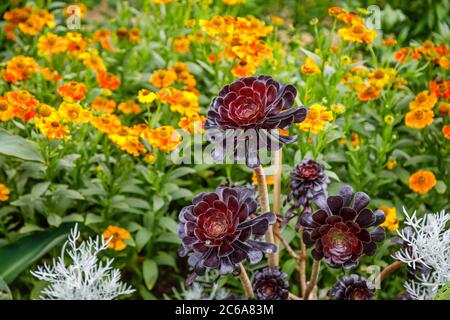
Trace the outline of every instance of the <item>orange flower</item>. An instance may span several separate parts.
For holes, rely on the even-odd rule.
[[[450,103],[442,102],[438,105],[438,112],[441,116],[445,117],[446,116],[450,116]]]
[[[83,109],[80,104],[76,103],[72,103],[64,102],[60,105],[58,111],[62,119],[69,122],[78,123],[84,123],[89,122],[91,115],[91,113],[87,110]]]
[[[345,10],[339,7],[335,6],[333,7],[328,8],[328,14],[331,16],[337,16],[342,13],[345,13]]]
[[[38,50],[39,54],[43,55],[48,54],[58,54],[66,51],[67,47],[67,40],[63,37],[61,37],[52,33],[48,33],[45,35],[43,35],[39,37],[38,44]]]
[[[433,172],[426,170],[419,170],[410,176],[409,181],[409,188],[415,192],[422,194],[424,194],[431,190],[436,184],[436,180],[434,175]]]
[[[107,134],[111,134],[117,131],[121,126],[121,122],[119,118],[115,115],[113,114],[104,114],[104,115],[97,117],[95,116],[91,117],[91,124],[100,131]]]
[[[380,93],[381,89],[377,87],[372,85],[370,85],[366,87],[359,92],[359,99],[362,101],[368,101],[372,99],[374,100],[379,98]]]
[[[50,139],[63,139],[69,135],[69,128],[61,122],[61,118],[56,113],[50,116],[45,118],[40,118],[36,121],[36,125],[39,130]]]
[[[63,13],[65,17],[76,15],[82,18],[86,17],[88,11],[86,5],[82,3],[71,3],[73,4],[69,4],[64,8]]]
[[[405,119],[405,124],[409,127],[418,129],[422,129],[432,124],[433,123],[434,113],[432,110],[421,109],[417,109],[411,111],[406,114]]]
[[[128,37],[130,41],[137,44],[140,43],[141,38],[140,31],[138,28],[135,27],[129,30]]]
[[[85,66],[93,70],[98,73],[101,73],[106,72],[106,67],[102,59],[96,50],[86,50],[88,51],[79,54],[78,57],[83,63]]]
[[[366,29],[362,23],[356,22],[352,22],[351,27],[347,28],[342,28],[338,30],[338,34],[341,36],[344,41],[356,42],[361,43],[371,44],[376,37],[376,32],[370,29]]]
[[[93,109],[100,112],[113,113],[116,107],[116,102],[113,100],[100,96],[97,96],[91,103],[92,109]]]
[[[109,139],[113,142],[122,150],[134,156],[139,157],[143,151],[145,153],[145,146],[140,142],[139,137],[139,133],[125,126],[121,126],[114,132],[108,135]]]
[[[0,202],[4,202],[8,200],[9,199],[10,191],[8,187],[3,184],[0,184]]]
[[[127,245],[124,240],[130,239],[131,235],[127,230],[113,225],[109,225],[106,230],[102,233],[102,235],[105,241],[109,241],[108,243],[108,247],[116,251],[120,251],[124,250],[127,246]]]
[[[174,47],[174,51],[178,53],[185,53],[189,52],[190,48],[190,40],[184,36],[182,36],[176,39],[175,40],[173,46]]]
[[[67,42],[67,51],[71,54],[77,56],[81,53],[83,53],[85,50],[88,44],[88,40],[83,38],[82,34],[75,32],[70,32],[66,33],[65,38]]]
[[[39,70],[40,74],[43,76],[45,80],[50,81],[56,82],[62,79],[62,76],[58,74],[58,73],[55,68],[40,67]]]
[[[8,61],[6,65],[6,69],[1,72],[5,81],[14,83],[15,82],[22,81],[31,77],[35,73],[37,69],[37,65],[34,59],[30,57],[20,55],[12,58]]]
[[[438,97],[445,99],[450,99],[450,81],[443,80],[442,78],[437,78],[437,79],[430,82],[430,90]]]
[[[101,28],[94,33],[93,38],[99,42],[104,49],[109,51],[113,51],[114,49],[112,45],[112,33],[110,30],[103,28]]]
[[[266,176],[266,184],[269,185],[274,185],[274,181],[275,181],[273,176]],[[252,183],[255,185],[257,185],[258,181],[257,182],[257,177],[256,172],[253,172],[252,179]]]
[[[40,118],[47,118],[52,116],[53,114],[58,112],[56,109],[46,104],[40,104],[39,107],[38,114]]]
[[[163,126],[156,129],[149,129],[145,131],[143,135],[145,139],[147,139],[150,145],[153,147],[161,150],[167,152],[174,150],[177,147],[181,140],[181,136],[173,127],[169,126]]]
[[[0,96],[0,121],[7,121],[11,120],[14,116],[13,111],[11,106],[8,102],[6,98],[2,96]]]
[[[445,125],[444,127],[443,125],[442,132],[443,134],[446,139],[450,140],[450,125]]]
[[[305,63],[300,67],[301,72],[305,74],[320,74],[321,72],[320,68],[319,67],[312,58],[308,57],[305,59]]]
[[[177,77],[176,73],[172,70],[168,69],[170,70],[156,70],[151,76],[150,81],[152,85],[158,88],[162,88],[170,86],[174,82],[176,81]]]
[[[395,207],[390,207],[383,205],[378,208],[383,211],[385,214],[385,221],[379,226],[387,228],[390,231],[396,231],[399,227],[399,222],[397,216],[397,212]]]
[[[127,101],[120,103],[118,107],[119,110],[126,114],[137,114],[141,112],[142,111],[139,105],[138,105],[132,100],[127,100]]]
[[[6,95],[7,102],[11,105],[13,112],[14,116],[19,118],[25,121],[28,121],[33,118],[36,114],[36,109],[39,105],[39,101],[31,94],[25,90],[7,92]]]
[[[387,164],[387,168],[388,170],[392,170],[396,168],[397,166],[397,161],[394,159],[392,159],[388,161]]]
[[[116,76],[108,72],[102,72],[97,74],[97,80],[99,84],[102,88],[106,88],[111,90],[115,90],[120,87],[121,81],[117,76]]]
[[[181,119],[178,124],[178,126],[187,132],[191,135],[195,133],[203,133],[204,129],[204,124],[206,119],[205,116],[197,114],[193,114],[193,115],[186,117],[181,118]]]
[[[402,48],[400,49],[394,53],[394,59],[401,63],[404,63],[407,59],[407,58],[411,56],[411,49],[409,48]]]
[[[80,83],[75,81],[71,81],[61,86],[57,87],[57,92],[62,96],[65,101],[72,102],[77,101],[85,99],[85,94],[86,94],[88,90],[86,86],[82,83]]]
[[[420,109],[425,110],[429,110],[433,109],[434,105],[436,104],[437,100],[436,94],[434,93],[429,94],[429,90],[425,90],[421,92],[420,92],[410,104],[410,110],[416,110]]]
[[[238,77],[244,77],[249,76],[255,74],[256,70],[256,66],[252,63],[248,61],[244,60],[240,60],[232,69],[231,73],[232,71],[233,76]]]
[[[395,46],[397,44],[397,40],[395,39],[383,39],[382,43],[384,44],[382,45],[389,46]]]

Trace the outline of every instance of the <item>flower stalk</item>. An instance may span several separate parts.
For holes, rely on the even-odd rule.
[[[308,300],[310,295],[317,283],[319,273],[320,269],[320,261],[315,260],[313,261],[311,277],[306,288],[304,296],[304,300]]]
[[[270,212],[270,208],[268,191],[265,173],[263,168],[261,165],[255,169],[256,176],[257,180],[258,191],[261,210],[262,213]],[[275,244],[273,229],[270,225],[266,232],[265,237],[267,243]],[[269,253],[268,262],[270,268],[273,268],[277,266],[277,260],[276,262],[275,252]]]
[[[274,190],[273,211],[277,217],[281,216],[281,197],[282,163],[282,148],[281,148],[275,152],[275,161],[274,184]],[[278,221],[273,225],[273,231],[274,235],[279,234],[280,229],[280,225]],[[277,251],[274,255],[274,262],[277,267],[279,264],[279,252]],[[280,240],[284,240],[280,237],[275,237],[275,243],[278,247]],[[284,243],[283,244],[287,249],[288,247]]]
[[[255,297],[251,282],[249,278],[245,268],[241,262],[239,265],[240,271],[239,276],[244,292],[245,296],[252,299],[255,298]]]

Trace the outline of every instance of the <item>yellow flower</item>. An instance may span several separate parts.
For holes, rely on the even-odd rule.
[[[246,1],[244,0],[223,0],[223,3],[226,5],[232,6],[235,5],[240,4]]]
[[[374,30],[366,29],[364,25],[356,20],[352,22],[351,27],[338,29],[338,33],[340,37],[341,36],[344,41],[356,42],[361,43],[371,44],[376,37],[376,33]]]
[[[41,118],[36,121],[36,125],[39,130],[50,139],[62,139],[69,136],[69,129],[67,125],[63,124],[60,117],[58,113],[54,113],[50,116],[45,118]]]
[[[418,110],[413,110],[407,113],[405,117],[405,125],[411,128],[422,129],[432,124],[433,123],[434,113],[432,110],[420,109],[416,109]]]
[[[306,118],[303,122],[298,125],[302,131],[310,131],[316,134],[324,130],[324,126],[330,121],[333,120],[333,114],[329,111],[323,106],[319,104],[313,104],[308,110]]]
[[[276,16],[271,16],[271,19],[274,24],[282,25],[284,23],[284,19],[280,17]]]
[[[190,116],[199,113],[200,109],[198,102],[198,97],[195,93],[188,91],[182,91],[182,95],[181,98],[170,106],[170,110],[173,112],[177,112],[183,115]]]
[[[170,86],[174,82],[177,80],[177,76],[175,72],[173,70],[169,69],[170,70],[156,70],[151,76],[150,81],[152,85],[158,88],[162,88]]]
[[[384,118],[385,123],[389,124],[389,125],[394,123],[395,119],[393,115],[389,114],[390,115],[386,115]]]
[[[60,106],[58,111],[62,119],[69,122],[78,123],[85,123],[89,122],[91,115],[91,113],[87,110],[83,109],[80,104],[76,103],[74,103],[63,102]]]
[[[306,57],[305,62],[300,68],[301,72],[305,74],[320,74],[321,72],[321,71],[319,67],[312,58],[308,57]]]
[[[266,184],[269,185],[274,185],[275,181],[273,176],[266,176]],[[257,182],[257,177],[256,172],[253,172],[252,179],[252,183],[255,185],[257,185],[258,181]]]
[[[179,121],[178,126],[184,130],[192,135],[195,133],[203,133],[205,120],[206,120],[206,117],[202,115],[196,114],[194,114],[188,117],[184,117]]]
[[[163,151],[168,152],[174,150],[178,145],[181,141],[181,136],[173,127],[169,126],[163,126],[156,129],[149,129],[143,132],[143,137],[148,140],[149,144],[153,147]]]
[[[138,94],[137,98],[140,103],[147,104],[151,104],[157,97],[157,95],[153,92],[147,89],[141,89],[138,93]]]
[[[180,53],[186,53],[190,51],[190,40],[184,36],[182,36],[175,39],[173,46],[175,52]]]
[[[127,245],[124,240],[130,239],[131,237],[130,233],[125,229],[113,225],[109,225],[102,235],[106,242],[107,241],[109,240],[108,245],[109,248],[118,251],[124,250],[127,246]]]
[[[389,160],[387,164],[387,168],[388,170],[392,170],[395,169],[396,165],[397,167],[397,161],[394,159],[390,159],[392,160]]]
[[[2,96],[0,96],[0,121],[5,121],[5,122],[10,120],[13,119],[14,115],[12,107],[8,102],[6,98]]]
[[[410,104],[410,110],[420,110],[418,109],[427,110],[432,110],[435,105],[437,101],[437,96],[433,93],[429,94],[429,90],[425,90],[421,92],[420,92]]]
[[[399,222],[397,216],[397,212],[395,207],[390,208],[390,207],[382,205],[379,209],[383,211],[385,213],[386,217],[385,221],[379,226],[387,228],[390,231],[396,231],[399,227]]]
[[[6,185],[0,183],[0,202],[3,202],[8,200],[9,198],[10,192],[9,188],[5,186]]]
[[[157,159],[157,155],[154,153],[151,152],[147,153],[144,157],[144,161],[149,164],[153,164],[155,163]]]
[[[336,113],[339,114],[341,114],[345,112],[346,110],[345,106],[341,104],[332,104],[331,106],[331,110]]]
[[[420,170],[410,176],[409,181],[409,185],[410,189],[417,193],[424,194],[431,190],[436,184],[436,180],[434,175],[433,172],[426,170]]]
[[[141,112],[142,111],[139,105],[138,105],[132,100],[127,100],[127,101],[120,103],[118,107],[119,110],[126,114],[137,114]]]
[[[380,88],[388,84],[390,80],[394,78],[395,76],[395,69],[391,68],[378,68],[373,72],[369,73],[368,78],[369,76],[369,83],[379,88]]]

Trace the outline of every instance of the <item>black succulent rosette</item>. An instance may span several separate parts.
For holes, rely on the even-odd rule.
[[[329,290],[327,295],[331,298],[338,300],[373,300],[374,298],[375,289],[372,285],[368,283],[366,279],[356,274],[347,275],[341,276],[331,289]]]
[[[314,245],[312,252],[313,258],[317,260],[323,259],[330,266],[336,268],[342,267],[347,269],[354,268],[358,263],[360,258],[364,255],[373,255],[377,247],[376,243],[385,240],[385,229],[379,226],[385,219],[385,213],[380,210],[373,211],[367,208],[370,202],[370,198],[365,193],[361,192],[353,193],[353,189],[349,186],[346,186],[341,189],[339,196],[330,196],[326,200],[316,202],[320,209],[312,213],[303,214],[301,217],[301,224],[303,227],[303,241],[308,246]]]
[[[289,183],[290,192],[284,203],[285,205],[290,202],[293,202],[291,206],[287,211],[282,224],[285,224],[294,216],[295,210],[303,206],[304,211],[308,211],[310,206],[309,201],[320,197],[325,198],[327,197],[327,189],[330,182],[329,178],[325,173],[324,166],[313,160],[304,160],[299,164],[297,165],[291,173],[291,179]],[[298,230],[300,226],[300,216],[295,228]]]
[[[191,253],[188,259],[188,264],[193,268],[196,275],[203,275],[207,268],[216,269],[222,274],[231,274],[240,262],[246,259],[252,264],[259,262],[263,257],[263,253],[271,253],[276,251],[275,245],[264,242],[258,240],[276,220],[275,214],[267,212],[257,216],[252,219],[248,217],[256,215],[257,207],[254,190],[246,187],[218,187],[215,192],[207,192],[198,194],[193,200],[192,204],[182,209],[179,216],[178,234],[182,241],[178,254],[183,257]]]
[[[280,271],[279,268],[274,268],[272,269],[267,267],[261,270],[255,271],[254,276],[255,276],[253,288],[257,299],[262,300],[285,300],[288,298],[289,290],[289,285],[286,280],[287,274]]]
[[[296,136],[286,136],[279,134],[278,129],[288,129],[291,124],[301,122],[305,119],[307,111],[306,107],[292,108],[298,91],[293,86],[278,82],[266,75],[240,78],[222,88],[217,97],[212,100],[205,124],[208,140],[216,145],[212,158],[217,161],[222,161],[230,156],[234,161],[242,161],[244,156],[248,167],[255,168],[260,165],[259,151],[263,150],[274,151],[279,149],[282,145],[291,143],[296,140]]]
[[[414,266],[407,264],[408,277],[411,279],[416,279],[418,275],[423,275],[427,276],[431,273],[432,269],[427,266],[420,261],[416,261]],[[410,243],[398,237],[393,237],[395,238],[391,238],[391,241],[404,247],[411,257],[413,253],[413,249]],[[414,231],[412,227],[408,226],[403,229],[404,236],[408,239],[412,239],[414,235]]]

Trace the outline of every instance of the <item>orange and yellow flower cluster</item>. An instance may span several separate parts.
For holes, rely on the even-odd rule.
[[[15,8],[11,10],[6,12],[3,16],[4,20],[8,22],[4,26],[6,36],[9,39],[14,39],[16,36],[15,31],[18,29],[22,33],[28,35],[34,36],[38,34],[44,27],[54,28],[55,25],[54,20],[54,15],[49,13],[46,9],[36,9],[32,7],[28,6],[21,8]]]
[[[371,29],[366,28],[364,23],[364,19],[359,16],[353,12],[348,12],[342,8],[336,7],[331,7],[328,11],[329,15],[336,17],[336,19],[341,21],[345,23],[347,27],[343,27],[338,30],[338,34],[344,41],[360,43],[364,43],[369,45],[373,42],[377,35],[376,31]]]
[[[259,20],[253,17],[248,18],[227,16],[215,16],[209,20],[200,20],[199,23],[205,33],[219,45],[224,47],[224,57],[237,61],[232,70],[233,75],[237,77],[249,76],[256,72],[256,68],[262,64],[266,59],[272,59],[272,48],[262,39],[272,32],[273,26],[266,26]]]
[[[404,47],[400,49],[394,53],[394,57],[398,62],[403,63],[410,59],[420,60],[423,59],[432,63],[444,69],[450,68],[450,51],[447,45],[443,43],[437,45],[430,40],[426,40],[421,46],[415,47]]]

